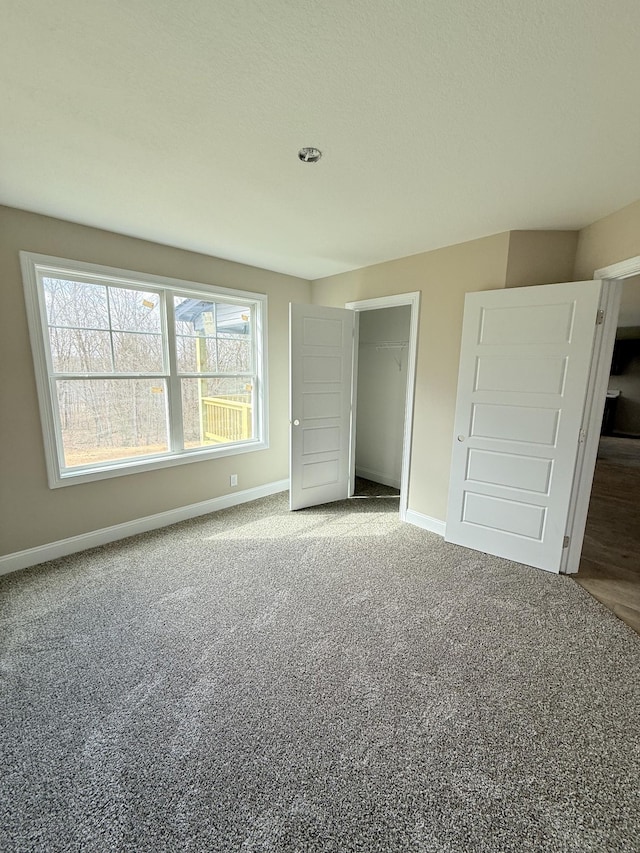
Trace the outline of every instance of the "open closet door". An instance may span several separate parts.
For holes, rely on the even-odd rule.
[[[354,345],[357,316],[356,311],[303,304],[290,304],[290,506],[292,510],[343,499],[349,497],[352,390]]]
[[[446,533],[448,541],[557,573],[560,568],[579,442],[584,439],[583,420],[603,282],[591,281],[471,293],[466,296],[462,339]]]

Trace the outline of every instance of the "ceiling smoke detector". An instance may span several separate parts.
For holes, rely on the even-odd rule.
[[[300,161],[308,163],[317,163],[322,156],[322,152],[318,149],[314,147],[304,147],[299,150],[298,155]]]

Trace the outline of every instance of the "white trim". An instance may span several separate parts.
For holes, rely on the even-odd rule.
[[[253,397],[254,403],[254,421],[255,435],[261,437],[260,442],[264,450],[269,448],[269,361],[267,352],[268,342],[268,304],[267,295],[263,293],[264,299],[260,312],[254,309],[254,318],[256,330],[256,350],[255,355],[256,363],[254,367],[256,378],[256,386]]]
[[[570,502],[566,534],[569,538],[569,547],[564,551],[560,571],[564,573],[574,573],[578,571],[581,555],[597,455],[617,325],[622,287],[622,281],[606,281],[602,282],[601,308],[604,312],[604,323],[596,328],[583,422],[583,433],[586,439],[579,447]]]
[[[404,520],[409,523],[443,537],[445,536],[446,529],[446,525],[445,521],[428,516],[414,510],[407,509]]]
[[[21,251],[20,258],[41,421],[49,488],[56,488],[193,462],[267,449],[269,445],[268,424],[268,398],[266,344],[268,301],[267,294],[239,290],[202,282],[195,282],[109,267],[80,261]],[[170,402],[168,417],[172,444],[166,453],[73,468],[64,468],[64,454],[58,408],[54,403],[53,374],[50,351],[46,343],[47,321],[45,300],[39,282],[39,274],[63,275],[70,271],[78,280],[139,289],[145,286],[159,294],[166,310],[162,315],[162,331],[165,349],[169,354],[169,375],[156,374],[166,385]],[[182,443],[182,415],[179,403],[179,378],[176,373],[174,332],[168,333],[166,319],[172,327],[173,309],[171,300],[166,301],[166,292],[179,291],[195,298],[204,297],[237,304],[250,303],[255,326],[254,337],[256,348],[253,368],[254,402],[253,420],[256,438],[244,442],[183,450],[176,447]]]
[[[404,305],[411,304],[420,299],[421,291],[405,293],[354,301],[345,304],[345,308],[357,311],[375,310]]]
[[[640,274],[640,255],[638,255],[608,266],[602,268],[595,271],[593,275],[593,279],[625,279]]]
[[[48,367],[50,356],[44,344],[42,310],[38,287],[35,263],[31,263],[32,258],[40,257],[20,252],[20,260],[22,271],[28,327],[32,352],[44,447],[46,468],[50,488],[57,482],[59,475],[57,462],[59,451],[57,437],[59,432],[54,415],[49,384]]]
[[[20,251],[20,259],[30,259],[37,266],[45,267],[52,273],[62,273],[72,271],[88,283],[95,283],[97,279],[102,279],[106,276],[117,286],[138,286],[143,282],[156,287],[160,286],[166,289],[193,289],[194,296],[213,291],[221,290],[229,293],[228,299],[241,305],[244,299],[264,299],[265,294],[203,282],[198,282],[119,268],[25,251]]]
[[[161,296],[163,310],[162,321],[166,353],[168,375],[165,380],[168,395],[167,418],[167,434],[170,439],[169,449],[171,453],[179,455],[184,442],[184,429],[181,396],[181,380],[178,375],[177,368],[177,342],[175,334],[169,334],[169,329],[175,329],[175,305],[172,298],[167,298],[167,291],[162,291]],[[199,403],[200,409],[203,403]]]
[[[82,470],[78,474],[72,471],[60,475],[59,480],[49,481],[49,487],[53,489],[105,479],[201,461],[205,461],[220,457],[225,457],[267,449],[268,445],[262,441],[256,440],[235,444],[221,445],[212,449],[208,448],[195,448],[178,453],[169,453],[165,456],[159,457],[152,457],[148,456],[137,459],[118,460],[118,464],[102,468],[98,466]]]
[[[409,484],[413,427],[413,420],[417,361],[417,347],[419,323],[419,313],[421,292],[413,292],[345,303],[345,307],[358,312],[407,305],[411,307],[407,362],[407,382],[406,386],[404,428],[399,513],[401,520],[407,521]],[[352,470],[355,466],[355,458],[352,464]],[[355,411],[355,400],[353,404]]]
[[[352,358],[352,376],[351,399],[351,407],[349,431],[349,472],[348,495],[349,499],[355,495],[356,463],[356,447],[357,427],[356,423],[357,415],[358,378],[359,362],[359,349],[360,345],[359,330],[360,313],[356,311],[353,335]]]
[[[397,478],[372,469],[364,468],[359,466],[355,470],[356,476],[378,483],[400,489],[401,481]]]
[[[44,562],[166,526],[285,491],[289,488],[289,479],[278,481],[156,514],[50,543],[0,557],[0,575],[26,568]]]

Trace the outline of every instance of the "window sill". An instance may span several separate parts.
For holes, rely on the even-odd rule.
[[[266,440],[255,440],[236,444],[199,450],[194,449],[177,454],[140,459],[133,459],[112,464],[99,465],[81,470],[68,469],[64,471],[49,471],[49,487],[53,489],[58,488],[139,473],[196,462],[202,462],[224,457],[268,449],[269,445]]]

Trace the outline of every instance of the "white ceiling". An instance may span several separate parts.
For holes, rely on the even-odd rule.
[[[634,0],[319,0],[34,0],[1,0],[0,101],[0,203],[19,207],[312,279],[508,229],[578,228],[640,197],[640,2]],[[301,146],[317,146],[325,153],[319,164],[300,164],[296,153]]]

